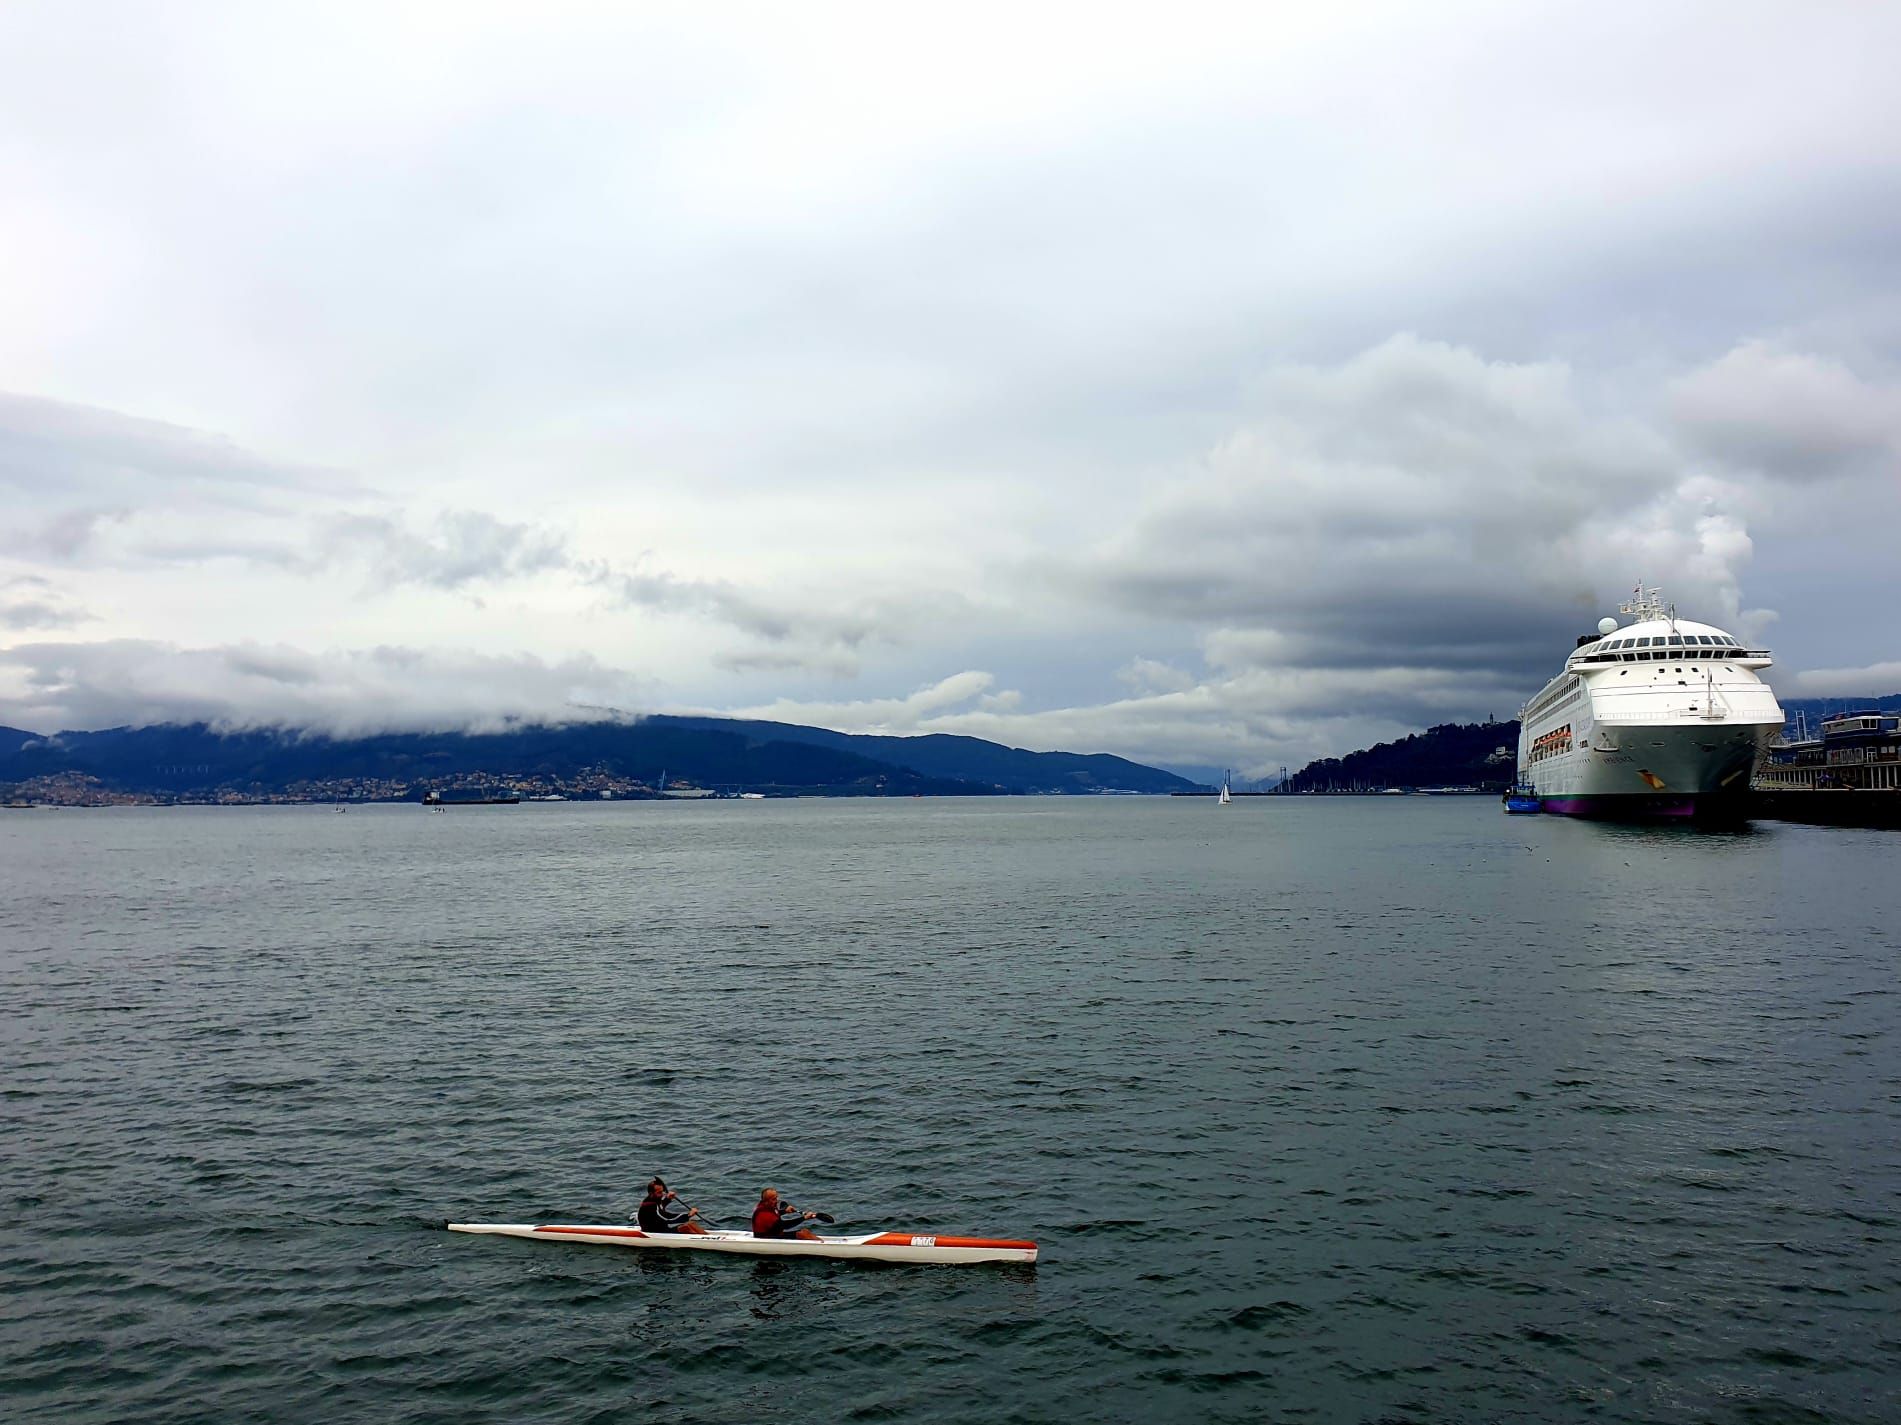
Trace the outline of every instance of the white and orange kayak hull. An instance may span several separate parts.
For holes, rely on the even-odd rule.
[[[634,1227],[603,1225],[446,1224],[449,1231],[528,1238],[540,1240],[679,1251],[937,1264],[1034,1263],[1039,1255],[1036,1243],[1028,1241],[889,1232],[854,1237],[788,1238],[756,1238],[750,1232],[716,1231],[699,1234],[651,1234]]]

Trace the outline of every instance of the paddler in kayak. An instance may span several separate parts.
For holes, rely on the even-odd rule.
[[[794,1207],[780,1202],[776,1189],[769,1187],[762,1190],[761,1197],[752,1214],[752,1235],[756,1238],[792,1238],[802,1240],[818,1240],[817,1235],[803,1225],[819,1216],[813,1211],[802,1212]]]
[[[639,1228],[644,1232],[707,1235],[707,1230],[695,1221],[699,1209],[687,1207],[657,1175],[648,1183],[647,1194],[637,1210],[636,1221]]]

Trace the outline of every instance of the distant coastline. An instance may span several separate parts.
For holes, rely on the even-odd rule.
[[[497,733],[391,733],[350,739],[282,729],[223,732],[198,723],[42,735],[19,729],[0,729],[0,803],[75,806],[419,803],[432,796],[451,803],[503,798],[585,800],[716,799],[724,797],[1158,794],[1195,787],[1187,779],[1113,755],[1025,751],[974,738],[935,735],[913,738],[852,735],[794,725],[729,719],[654,716],[627,721],[524,727]]]

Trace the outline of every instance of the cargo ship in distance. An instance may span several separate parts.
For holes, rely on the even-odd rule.
[[[1522,709],[1517,771],[1547,813],[1618,818],[1740,818],[1747,815],[1751,772],[1784,720],[1781,708],[1758,673],[1772,665],[1768,651],[1750,648],[1718,627],[1682,619],[1659,599],[1660,589],[1640,587],[1618,610],[1633,622],[1601,619],[1597,633],[1581,637],[1562,670]]]

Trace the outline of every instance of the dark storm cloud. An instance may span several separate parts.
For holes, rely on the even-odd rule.
[[[1741,614],[1738,578],[1749,543],[1721,485],[1691,478],[1666,433],[1621,414],[1599,413],[1583,383],[1563,365],[1490,363],[1469,350],[1397,337],[1337,368],[1284,370],[1262,384],[1259,416],[1156,497],[1123,532],[1071,567],[1071,578],[1132,613],[1193,623],[1207,629],[1230,662],[1350,669],[1379,667],[1490,668],[1523,676],[1548,663],[1567,631],[1598,616],[1607,591],[1667,568],[1683,603],[1732,620]],[[1253,647],[1237,633],[1273,634]]]
[[[1250,418],[1195,465],[1174,470],[1118,533],[1044,571],[1049,583],[1114,608],[1165,646],[1173,631],[1191,637],[1199,657],[1136,658],[1124,671],[1134,695],[1108,704],[1032,710],[906,700],[767,705],[762,714],[901,731],[954,731],[1050,746],[1068,738],[1188,763],[1243,745],[1294,761],[1341,746],[1341,737],[1395,736],[1432,722],[1510,715],[1637,579],[1659,583],[1684,612],[1759,637],[1776,615],[1743,602],[1753,520],[1774,524],[1813,498],[1806,458],[1844,451],[1854,458],[1830,467],[1864,501],[1891,488],[1881,454],[1895,388],[1765,342],[1748,343],[1667,383],[1665,400],[1643,401],[1622,382],[1554,363],[1503,363],[1445,344],[1399,336],[1336,366],[1278,368],[1261,381]],[[1765,464],[1762,443],[1716,448],[1709,437],[1742,429],[1775,432],[1777,464]],[[1884,674],[1875,667],[1827,675],[1830,688]]]

